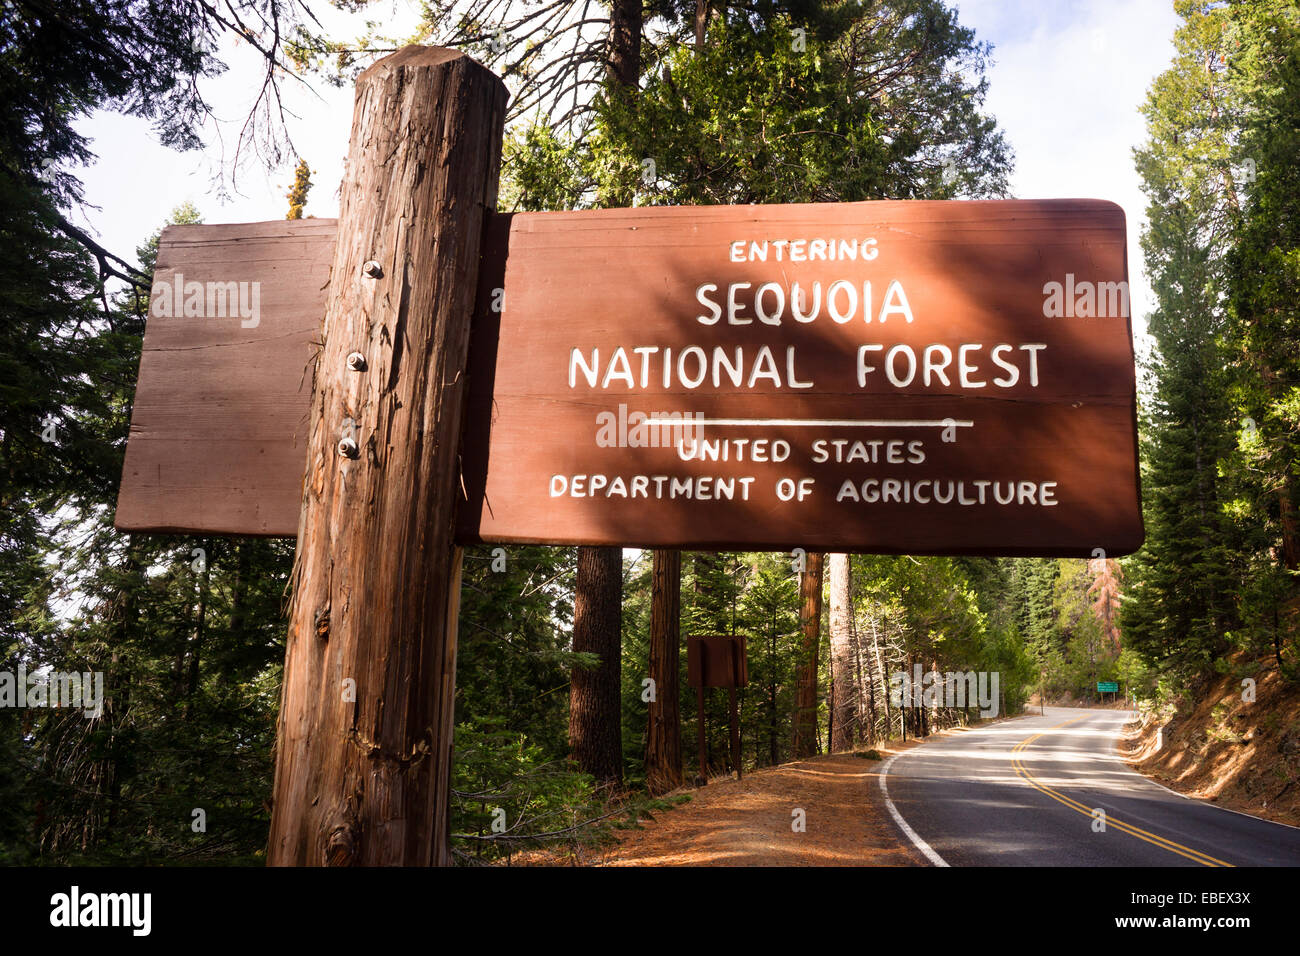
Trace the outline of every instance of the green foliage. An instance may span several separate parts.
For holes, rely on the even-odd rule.
[[[1295,677],[1297,539],[1286,515],[1294,513],[1300,370],[1296,351],[1295,292],[1300,291],[1296,200],[1297,17],[1291,0],[1225,5],[1185,1],[1176,5],[1185,22],[1175,35],[1176,61],[1155,81],[1145,106],[1149,140],[1135,155],[1150,201],[1143,247],[1158,306],[1147,322],[1156,347],[1145,370],[1150,386],[1142,411],[1142,469],[1147,537],[1145,548],[1126,562],[1129,581],[1122,614],[1127,643],[1158,676],[1145,675],[1142,682],[1167,698],[1200,685],[1235,648],[1255,655],[1270,649],[1284,675]]]
[[[737,562],[737,571],[744,567],[744,589],[735,602],[740,618],[729,633],[744,633],[747,638],[750,684],[741,701],[742,721],[753,729],[756,765],[776,764],[790,757],[790,715],[794,710],[796,671],[804,656],[801,628],[798,578],[787,553],[752,553],[743,565]],[[725,710],[709,719],[714,727],[725,728]],[[700,555],[695,555],[696,568],[701,566]],[[724,694],[719,692],[714,695],[721,704]],[[696,577],[696,588],[700,589],[701,579]]]
[[[1058,563],[1060,570],[1054,601],[1059,631],[1064,640],[1066,653],[1062,675],[1068,687],[1094,697],[1097,682],[1113,679],[1119,649],[1108,646],[1102,622],[1092,608],[1089,598],[1092,575],[1086,562],[1061,559]]]
[[[578,208],[595,205],[648,205],[797,202],[1005,195],[1011,154],[993,120],[981,112],[989,48],[958,24],[955,12],[937,0],[904,0],[870,12],[853,4],[808,14],[806,36],[788,16],[752,17],[739,10],[715,19],[704,48],[669,43],[659,59],[646,63],[639,91],[606,90],[595,101],[592,131],[579,142],[564,140],[544,122],[522,129],[506,144],[504,167],[507,208]]]
[[[477,546],[465,549],[459,629],[456,713],[457,724],[472,724],[501,716],[511,732],[523,734],[550,760],[567,754],[568,669],[595,661],[567,650],[572,617],[572,593],[575,561],[573,550],[532,546],[505,547]]]
[[[1015,591],[1008,585],[1016,563],[978,559],[853,557],[853,613],[865,681],[875,684],[877,714],[870,740],[890,735],[883,707],[888,675],[921,663],[923,670],[997,672],[1004,703],[1010,713],[1018,711],[1038,681],[1038,666],[1026,647],[1014,618]],[[746,768],[776,764],[790,759],[796,671],[803,653],[799,616],[799,583],[791,554],[755,552],[683,555],[683,634],[736,633],[747,637],[750,684],[740,693],[741,755]],[[625,669],[638,676],[624,678],[624,715],[635,715],[643,735],[645,705],[640,698],[649,623],[649,576],[641,569],[626,580],[625,609],[635,609],[625,621]],[[715,773],[728,762],[726,692],[710,691],[706,693],[707,744]],[[683,732],[688,765],[693,765],[696,711],[693,692],[683,693]],[[828,651],[822,648],[819,687],[829,687]],[[884,675],[874,669],[877,650]],[[957,714],[944,714],[940,719],[957,720]]]
[[[546,125],[539,123],[530,125],[514,135],[507,136],[503,145],[502,167],[505,174],[502,178],[500,204],[503,209],[537,211],[581,208],[587,187],[586,167],[590,162],[590,153],[585,144],[566,139]]]
[[[1234,404],[1245,425],[1223,467],[1233,501],[1229,514],[1245,547],[1240,628],[1234,636],[1252,653],[1271,653],[1283,675],[1294,681],[1300,678],[1295,601],[1300,595],[1300,531],[1295,513],[1300,465],[1300,325],[1295,304],[1300,300],[1300,117],[1300,20],[1294,5],[1268,4],[1240,16],[1254,27],[1236,31],[1243,39],[1241,75],[1256,79],[1250,90],[1258,100],[1241,137],[1241,151],[1254,162],[1255,180],[1247,186],[1243,216],[1227,265],[1229,295],[1225,350],[1230,355]]]
[[[940,197],[950,192],[942,177],[944,158],[953,158],[962,185],[999,192],[1005,188],[1005,156],[1000,137],[971,104],[983,92],[944,72],[950,60],[981,68],[982,53],[939,4],[916,4],[929,10],[895,33],[869,29],[859,20],[829,41],[799,44],[788,20],[777,17],[756,27],[744,23],[718,24],[703,51],[675,47],[649,76],[636,100],[610,97],[600,105],[594,152],[600,192],[613,196],[641,195],[650,204],[843,201],[874,198]],[[922,53],[913,83],[896,82],[878,90],[875,77],[861,65],[895,57],[903,49]],[[653,159],[653,176],[642,163]]]
[[[524,733],[506,728],[505,717],[488,717],[457,724],[455,736],[455,759],[452,775],[452,825],[454,853],[464,862],[490,860],[551,839],[581,840],[594,838],[592,833],[583,833],[580,825],[605,813],[607,807],[598,797],[595,781],[565,760],[550,757]]]
[[[303,218],[303,214],[307,201],[307,196],[312,186],[311,177],[311,171],[305,159],[300,158],[296,166],[294,182],[286,194],[289,204],[289,209],[285,219],[295,220]]]

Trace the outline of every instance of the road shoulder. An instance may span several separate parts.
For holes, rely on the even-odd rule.
[[[884,761],[836,753],[793,762],[747,774],[743,780],[717,778],[706,787],[690,790],[692,799],[623,836],[617,845],[608,848],[597,864],[613,866],[926,866],[928,862],[909,844],[890,819],[879,787],[879,774]],[[883,749],[879,752],[887,759],[895,751]]]

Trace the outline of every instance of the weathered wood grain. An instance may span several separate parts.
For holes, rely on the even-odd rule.
[[[1043,315],[1043,284],[1072,274],[1078,281],[1127,282],[1124,216],[1118,206],[1093,200],[894,202],[747,207],[647,208],[491,216],[485,239],[470,356],[470,409],[461,465],[468,505],[461,509],[458,540],[689,548],[788,547],[857,552],[1090,556],[1099,547],[1112,556],[1134,550],[1142,540],[1136,448],[1136,407],[1131,322],[1127,316],[1049,318]],[[275,456],[271,445],[301,436],[302,418],[287,395],[235,374],[214,381],[194,352],[149,352],[140,374],[145,408],[137,411],[118,519],[119,528],[293,535],[301,467]],[[975,423],[952,443],[939,442],[935,430],[709,426],[706,438],[781,438],[794,449],[787,463],[683,462],[671,448],[598,448],[596,415],[622,406],[630,412],[688,411],[723,419],[965,419]],[[769,346],[782,366],[786,346],[795,345],[800,369],[817,387],[686,388],[651,375],[648,387],[568,385],[569,350],[657,347],[680,351],[691,343],[706,349]],[[891,280],[903,283],[916,321],[791,322],[701,325],[695,291],[703,282],[719,285],[718,300],[731,282],[828,283],[838,278],[872,282],[876,310]],[[854,356],[859,344],[907,344],[919,353],[931,343],[1043,343],[1040,385],[978,390],[935,381],[900,390],[883,387],[880,371],[865,390],[854,381]],[[961,506],[836,502],[843,481],[872,479],[1054,481],[1058,506]],[[552,497],[549,482],[554,475],[752,476],[754,495],[746,502]],[[729,243],[737,239],[875,237],[879,256],[870,262],[730,262]],[[861,438],[923,440],[928,460],[921,464],[812,462],[812,441]],[[218,406],[243,410],[216,421],[201,412],[181,412],[160,429],[168,394],[197,379],[220,389]],[[814,492],[805,502],[780,502],[773,488],[782,477],[814,477]],[[257,453],[236,453],[230,421],[257,421]],[[189,250],[173,249],[164,236],[165,265],[183,262]],[[978,358],[985,379],[996,372],[984,351]],[[266,305],[262,325],[277,320]]]
[[[292,536],[297,531],[311,383],[310,366],[323,315],[337,225],[331,218],[230,225],[172,225],[162,231],[154,280],[153,301],[173,288],[178,270],[186,282],[257,282],[260,288],[258,325],[246,328],[239,316],[148,317],[116,517],[120,530]]]
[[[357,80],[354,119],[320,351],[314,364],[292,604],[277,741],[274,802],[267,860],[274,865],[442,865],[449,861],[448,797],[461,555],[453,540],[460,489],[458,461],[468,386],[466,366],[485,213],[494,204],[507,92],[499,78],[460,52],[409,46],[369,67]],[[368,275],[363,267],[373,259],[382,272]],[[338,446],[343,439],[356,443],[345,456]],[[365,362],[350,366],[350,354],[360,353]]]
[[[1048,281],[1127,282],[1124,214],[1115,204],[1092,200],[885,202],[737,207],[647,208],[516,215],[511,226],[492,396],[493,416],[478,527],[461,526],[465,539],[703,549],[736,547],[931,554],[1090,555],[1097,547],[1112,555],[1133,551],[1142,541],[1136,446],[1134,359],[1129,315],[1050,318],[1044,314],[1044,286]],[[728,285],[749,282],[741,301],[763,283],[831,283],[872,281],[875,313],[894,279],[904,287],[915,319],[860,317],[839,324],[824,313],[812,323],[763,324],[748,307],[742,325],[704,324],[696,290],[708,282],[725,310]],[[792,453],[785,463],[685,461],[671,448],[598,447],[598,414],[617,413],[621,404],[630,412],[683,412],[750,425],[706,425],[706,438],[788,440]],[[854,362],[860,344],[907,345],[919,356],[932,344],[985,343],[986,351],[971,354],[985,383],[1000,373],[988,356],[994,343],[1041,344],[1038,384],[1031,383],[1026,362],[1014,387],[961,388],[954,364],[942,378],[896,390],[884,378],[885,351],[874,353],[872,379],[860,388]],[[978,494],[974,481],[1054,482],[1056,506],[836,501],[844,482],[875,480],[966,481],[966,497]],[[662,381],[653,354],[645,388],[635,347],[682,350],[690,346],[754,356],[761,345],[771,348],[783,382],[758,381],[754,388]],[[650,477],[752,476],[750,500],[710,500],[552,495],[549,482],[556,476]],[[732,241],[875,238],[878,256],[870,261],[758,261],[732,262]],[[925,462],[814,462],[814,440],[920,440]],[[938,421],[971,420],[949,444],[934,427],[803,427],[787,421]],[[570,352],[601,352],[600,381],[569,383]],[[781,501],[775,491],[778,480],[814,478],[805,501]],[[606,375],[610,355],[624,347],[637,387]],[[793,388],[785,375],[785,349],[795,347],[799,377],[815,387]]]

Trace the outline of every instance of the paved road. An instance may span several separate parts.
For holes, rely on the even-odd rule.
[[[1123,711],[1048,708],[1045,716],[1028,716],[938,738],[902,753],[890,762],[884,784],[905,829],[910,831],[944,862],[952,866],[1300,866],[1300,830],[1233,812],[1175,794],[1128,768],[1114,749],[1122,725],[1134,715]],[[1094,832],[1097,808],[1106,812],[1105,832]]]

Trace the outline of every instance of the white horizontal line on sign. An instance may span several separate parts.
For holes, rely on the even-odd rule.
[[[740,427],[939,427],[973,427],[973,420],[845,420],[823,419],[688,419],[681,424],[688,425],[710,425]]]

